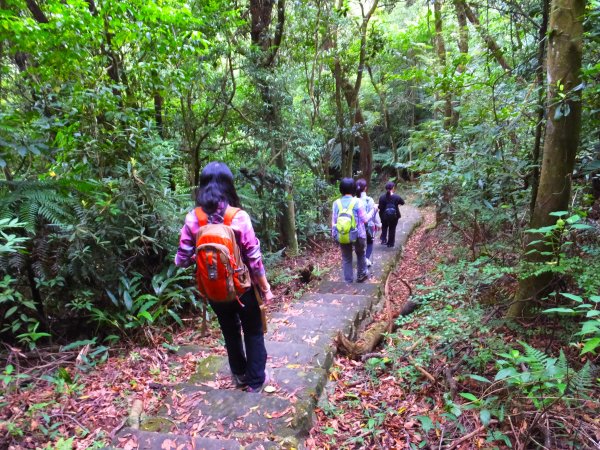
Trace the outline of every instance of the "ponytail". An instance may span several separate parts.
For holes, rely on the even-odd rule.
[[[362,194],[365,190],[367,186],[367,183],[365,179],[362,178],[356,181],[356,187],[355,196],[359,198],[360,198]]]
[[[391,192],[394,188],[395,187],[395,183],[392,181],[388,181],[385,186],[386,191],[386,199],[388,200],[390,199],[392,194]]]

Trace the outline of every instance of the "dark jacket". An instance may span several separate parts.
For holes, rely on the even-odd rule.
[[[404,205],[405,203],[403,199],[397,194],[392,194],[388,200],[387,193],[384,194],[379,197],[379,212],[382,223],[385,219],[385,212],[386,208],[390,207],[394,207],[396,211],[396,220],[398,220],[401,216],[399,209],[399,205]]]

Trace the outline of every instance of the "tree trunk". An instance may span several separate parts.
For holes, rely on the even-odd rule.
[[[357,141],[360,153],[359,156],[359,168],[362,176],[370,187],[372,174],[372,147],[369,134],[366,128],[365,121],[361,109],[357,104],[355,111],[354,119],[355,127],[357,124],[360,128],[358,131]]]
[[[162,109],[163,107],[163,98],[161,94],[157,91],[153,94],[154,103],[154,107],[155,123],[159,136],[164,139],[164,129]]]
[[[540,153],[543,133],[545,124],[544,117],[545,108],[544,107],[545,96],[544,85],[544,64],[546,45],[546,35],[548,26],[549,0],[542,0],[543,5],[542,20],[539,31],[538,38],[538,65],[536,69],[536,82],[539,90],[538,101],[538,110],[536,127],[534,145],[532,155],[532,163],[533,167],[530,179],[530,183],[532,190],[530,205],[530,214],[533,216],[539,181],[539,173]]]
[[[442,0],[434,0],[434,7],[435,35],[435,44],[437,56],[443,71],[447,74],[447,59],[445,41],[443,36],[442,5]],[[438,95],[438,99],[442,94],[444,98],[444,108],[441,112],[438,108],[437,115],[443,112],[443,126],[445,130],[449,130],[452,125],[453,110],[452,105],[452,96],[450,91],[446,85]],[[452,198],[452,192],[448,185],[442,186],[441,193],[436,210],[436,221],[438,224],[447,218],[447,210]],[[451,140],[446,151],[446,155],[449,161],[454,160],[454,148]]]
[[[336,57],[333,70],[335,82],[335,92],[336,114],[338,133],[337,139],[340,143],[341,159],[341,177],[352,177],[353,148],[350,148],[346,139],[345,132],[345,116],[342,99],[343,81],[341,70],[341,65],[337,56]]]
[[[394,172],[396,180],[400,180],[400,172],[398,166],[398,151],[395,142],[392,130],[390,128],[390,118],[385,91],[379,88],[374,78],[372,68],[367,64],[367,68],[372,85],[379,98],[382,115],[384,131],[388,136],[390,143],[390,147],[392,151],[394,167]],[[384,78],[382,75],[382,83]]]
[[[454,4],[459,30],[459,38],[458,45],[461,56],[461,60],[457,68],[457,72],[459,75],[463,74],[466,68],[466,59],[468,55],[468,48],[469,50],[468,41],[469,37],[466,14],[463,5],[458,0],[454,0]],[[460,104],[461,91],[457,89],[455,93],[455,100],[452,106],[452,112],[451,127],[453,136],[459,123],[459,112],[457,108]],[[453,140],[451,143],[453,153],[455,150],[455,145]]]
[[[295,205],[291,183],[286,182],[284,188],[283,211],[281,223],[281,232],[289,252],[293,254],[298,254],[298,244],[295,219]],[[283,172],[287,166],[285,159],[285,153],[282,151],[278,156],[276,160],[277,167]]]
[[[441,11],[442,5],[442,0],[434,0],[435,41],[436,52],[444,73],[447,73],[447,62],[445,42],[443,35],[442,15]],[[449,89],[443,87],[441,94],[444,98],[444,110],[439,112],[443,113],[443,119],[444,129],[449,129],[452,119],[452,98]]]
[[[583,16],[585,8],[585,0],[552,0],[551,7],[548,39],[547,73],[547,120],[539,185],[530,227],[537,228],[553,224],[556,219],[548,213],[568,209],[571,191],[571,178],[578,145],[581,125],[581,101],[578,90],[573,90],[580,85],[579,75],[582,59]],[[532,302],[543,296],[552,278],[550,272],[539,276],[533,276],[520,281],[513,303],[506,314],[511,318],[521,317],[527,312]],[[548,257],[535,252],[523,257],[529,261],[543,261]],[[526,243],[541,239],[539,235],[529,233]],[[562,99],[560,94],[566,94],[566,98]]]
[[[350,126],[353,136],[352,143],[352,147],[350,151],[350,160],[352,160],[354,144],[355,141],[359,148],[359,169],[361,173],[361,178],[365,179],[370,186],[372,171],[372,146],[359,103],[358,93],[348,80],[343,78],[343,88],[344,94],[349,110],[354,112],[351,118]]]
[[[280,46],[283,35],[285,16],[285,0],[277,0],[277,23],[273,34],[269,31],[272,20],[273,0],[250,0],[251,26],[251,42],[260,49],[255,62],[256,68],[255,82],[260,93],[265,109],[265,121],[270,134],[266,139],[271,145],[271,151],[275,158],[276,165],[283,175],[287,171],[286,150],[285,144],[279,136],[281,121],[281,110],[277,100],[271,90],[270,79],[274,76],[275,68],[275,58]],[[280,229],[283,243],[291,254],[298,254],[298,244],[296,232],[295,209],[291,183],[284,181],[281,187],[285,194],[285,198],[281,199],[280,208]]]

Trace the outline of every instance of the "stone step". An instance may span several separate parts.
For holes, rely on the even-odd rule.
[[[348,283],[337,281],[324,280],[317,288],[316,293],[326,294],[328,293],[332,294],[361,295],[373,295],[377,296],[380,288],[379,284],[369,283]]]
[[[245,450],[278,449],[289,449],[298,448],[297,440],[293,438],[286,438],[270,440],[254,441],[249,437],[246,439],[228,439],[218,438],[196,437],[176,433],[156,432],[145,431],[128,428],[124,428],[117,436],[115,440],[120,446],[108,447],[111,449],[123,448],[128,442],[132,441],[137,444],[133,447],[139,450],[163,450],[167,449],[174,450],[178,449],[213,450]]]
[[[283,360],[279,363],[274,363],[269,357],[267,368],[270,378],[269,385],[276,388],[278,395],[294,395],[298,397],[309,399],[321,393],[323,385],[327,378],[327,372],[325,368],[295,363],[290,363]],[[215,355],[206,358],[198,363],[198,371],[190,377],[188,384],[203,385],[212,384],[218,381],[221,386],[223,379],[230,383],[229,389],[235,389],[231,376],[227,357]]]
[[[331,352],[326,352],[325,349],[309,345],[305,343],[298,343],[282,342],[266,340],[265,343],[268,355],[267,364],[267,368],[274,369],[284,367],[297,367],[322,369],[331,366],[332,355]],[[227,357],[223,355],[210,355],[198,362],[196,372],[190,379],[191,383],[198,384],[210,381],[216,381],[218,377],[230,377],[230,372]]]
[[[177,386],[171,395],[165,399],[165,408],[155,417],[145,418],[139,428],[144,431],[187,435],[251,441],[266,441],[276,437],[280,438],[299,437],[307,435],[312,425],[312,412],[316,403],[317,395],[315,391],[311,397],[305,391],[302,397],[287,393],[281,388],[274,394],[252,393],[234,389],[218,389],[205,385],[182,384]],[[285,381],[289,382],[291,387],[299,381],[297,375],[290,375]],[[324,384],[322,379],[319,383],[321,391]]]

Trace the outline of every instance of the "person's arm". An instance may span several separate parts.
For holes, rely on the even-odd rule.
[[[332,214],[331,231],[332,237],[335,238],[335,233],[336,225],[338,214],[339,214],[337,201],[334,201],[332,208]]]
[[[380,196],[378,206],[379,210],[379,214],[380,220],[381,222],[383,219],[383,212],[385,209],[385,202],[384,195]]]
[[[373,221],[376,229],[380,230],[382,228],[381,217],[380,219],[380,214],[375,214],[373,218]]]
[[[366,221],[364,222],[365,224],[374,219],[374,217],[376,217],[378,210],[379,207],[377,205],[373,204],[373,207],[372,207],[370,212],[368,213],[365,212],[365,215]]]
[[[264,301],[270,301],[273,297],[266,276],[265,270],[262,259],[262,255],[259,241],[255,234],[250,217],[247,212],[240,210],[235,216],[232,222],[232,227],[238,230],[239,234],[239,244],[242,257],[250,272],[253,283],[258,287],[262,295]]]
[[[175,265],[179,267],[188,267],[194,263],[195,257],[195,236],[198,230],[198,225],[196,216],[193,210],[186,215],[185,222],[181,230],[179,245],[175,258]]]
[[[399,209],[399,205],[404,205],[405,203],[403,199],[398,195],[396,195],[397,197],[397,201],[396,205],[397,215],[399,219],[401,216],[400,210]]]
[[[360,223],[367,224],[369,219],[364,206],[363,202],[359,199],[354,206],[353,210],[355,215],[357,225]]]

